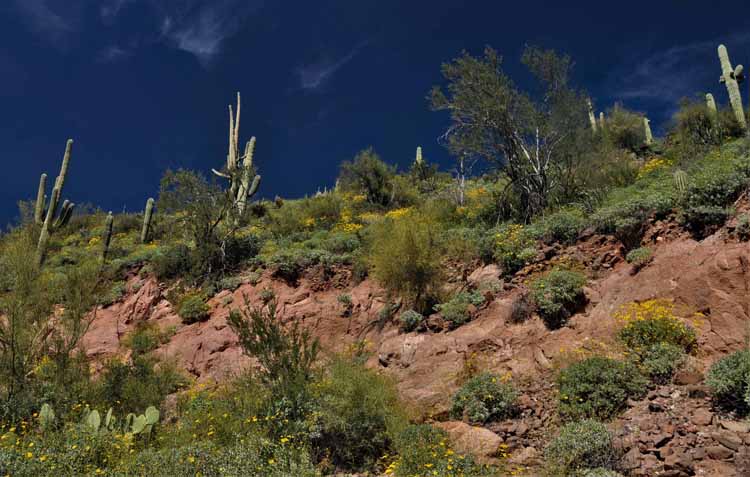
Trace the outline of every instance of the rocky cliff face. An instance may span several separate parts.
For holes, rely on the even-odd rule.
[[[221,380],[255,364],[243,354],[225,320],[231,309],[261,302],[260,291],[271,288],[278,299],[280,319],[285,322],[297,321],[320,338],[323,348],[338,352],[363,339],[372,353],[369,365],[394,377],[403,398],[424,419],[446,420],[449,402],[466,367],[475,364],[498,373],[510,372],[523,391],[521,419],[494,424],[487,430],[450,422],[441,424],[475,453],[488,453],[487,440],[508,443],[517,462],[530,466],[537,462],[544,437],[548,437],[555,422],[553,367],[564,351],[609,345],[618,326],[614,313],[623,304],[655,298],[668,298],[682,309],[706,315],[699,328],[699,352],[689,370],[678,376],[675,384],[656,389],[643,401],[635,403],[615,425],[632,468],[642,475],[733,475],[748,457],[749,438],[747,425],[730,423],[714,413],[701,385],[703,373],[715,359],[744,346],[750,324],[750,244],[733,241],[724,230],[698,242],[669,223],[654,223],[644,239],[654,251],[653,261],[637,273],[623,260],[621,247],[612,237],[588,236],[571,248],[551,247],[543,252],[545,259],[525,270],[511,283],[504,282],[496,265],[476,269],[466,280],[494,284],[487,304],[476,311],[471,322],[449,331],[438,315],[428,318],[427,329],[403,334],[392,320],[382,320],[378,315],[386,304],[385,292],[369,279],[354,285],[347,270],[340,270],[323,280],[313,270],[294,287],[274,279],[268,271],[256,285],[244,284],[233,292],[223,291],[210,300],[210,320],[184,326],[165,296],[166,289],[152,277],[133,276],[128,283],[129,292],[123,301],[99,311],[82,345],[95,362],[125,353],[120,341],[140,321],[146,320],[177,331],[156,353],[173,360],[200,381]],[[561,329],[549,331],[537,316],[519,324],[510,321],[513,304],[523,292],[523,276],[552,263],[573,259],[585,265],[593,276],[586,289],[588,304]],[[353,306],[347,317],[337,298],[342,293],[350,294]]]

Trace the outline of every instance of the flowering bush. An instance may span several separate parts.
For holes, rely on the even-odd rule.
[[[642,302],[625,304],[614,316],[625,324],[618,334],[619,339],[633,352],[637,355],[642,354],[652,346],[661,343],[671,344],[680,347],[687,353],[693,352],[697,344],[697,337],[694,329],[675,316],[675,309],[674,304],[667,300],[661,299],[655,299]]]
[[[458,419],[465,418],[468,422],[481,424],[490,421],[509,417],[516,411],[515,404],[518,394],[514,387],[509,382],[510,375],[501,377],[488,373],[483,373],[466,382],[456,394],[453,399],[451,413],[453,417]]]
[[[523,225],[517,224],[512,224],[504,227],[495,235],[495,246],[494,257],[503,267],[503,272],[507,275],[512,275],[526,265],[536,254],[535,246],[536,242],[529,231]]]

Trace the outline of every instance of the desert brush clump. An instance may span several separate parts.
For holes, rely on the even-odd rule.
[[[465,420],[470,423],[477,424],[483,424],[490,421],[502,419],[513,416],[517,409],[516,404],[518,393],[510,381],[510,375],[500,376],[490,373],[482,373],[468,380],[453,397],[451,412],[452,417]]]
[[[585,296],[583,292],[583,287],[587,281],[586,277],[579,272],[562,269],[554,269],[545,275],[533,281],[530,286],[531,290],[531,296],[537,308],[539,314],[549,328],[554,329],[565,325],[568,319],[585,301]]]
[[[547,447],[544,452],[546,470],[550,476],[565,475],[609,475],[611,474],[591,473],[595,469],[605,469],[610,471],[616,468],[619,458],[614,442],[614,438],[605,425],[595,420],[583,420],[567,424],[562,427],[558,435]]]

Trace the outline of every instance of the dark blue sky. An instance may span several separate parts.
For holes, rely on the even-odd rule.
[[[405,166],[412,160],[416,146],[422,144],[426,157],[449,167],[450,158],[436,140],[448,122],[445,115],[429,111],[425,97],[431,86],[441,82],[440,65],[465,49],[478,54],[489,44],[504,56],[507,70],[522,87],[529,79],[517,62],[525,43],[558,49],[574,57],[576,83],[590,92],[600,110],[618,101],[649,114],[658,132],[682,96],[712,90],[722,104],[727,95],[718,82],[720,71],[715,45],[726,42],[733,62],[750,64],[750,1],[538,1],[534,2],[361,0],[297,1],[265,0],[2,0],[0,11],[0,135],[3,171],[0,175],[0,224],[16,215],[15,201],[34,196],[40,173],[56,176],[66,137],[77,141],[64,196],[79,203],[90,202],[112,211],[141,210],[148,196],[156,196],[161,173],[167,168],[188,167],[206,172],[222,165],[226,153],[227,107],[238,90],[243,94],[241,141],[257,135],[256,162],[263,176],[260,195],[296,197],[333,184],[339,163],[370,144],[388,161]]]

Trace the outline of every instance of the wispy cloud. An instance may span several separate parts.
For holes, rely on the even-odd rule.
[[[300,66],[295,70],[299,80],[299,85],[301,89],[309,91],[317,91],[340,69],[353,59],[367,43],[366,42],[356,46],[344,56],[337,59],[326,59]]]
[[[47,39],[53,42],[59,41],[63,36],[73,31],[73,27],[71,23],[59,13],[52,9],[47,0],[13,0],[13,5],[20,14],[24,22],[32,31],[43,36]]]
[[[97,61],[101,63],[112,63],[129,57],[133,54],[133,50],[119,46],[115,45],[110,46],[105,48],[101,51],[97,57]]]
[[[135,0],[103,0],[101,6],[100,4],[99,12],[101,19],[106,23],[111,23],[118,15],[125,6],[129,3],[133,2]]]
[[[207,65],[220,51],[224,40],[236,34],[241,28],[248,17],[259,10],[263,4],[262,0],[247,1],[239,0],[226,0],[201,3],[189,0],[175,6],[166,9],[162,4],[158,8],[162,12],[161,27],[161,34],[178,48],[194,55],[202,64]]]
[[[608,82],[614,99],[633,100],[644,100],[660,103],[676,104],[679,99],[702,92],[713,91],[718,83],[720,68],[716,48],[721,43],[725,43],[729,49],[730,57],[734,63],[741,63],[739,55],[750,47],[750,33],[742,33],[728,37],[675,46],[665,50],[654,52],[637,63],[624,65],[615,71]]]

